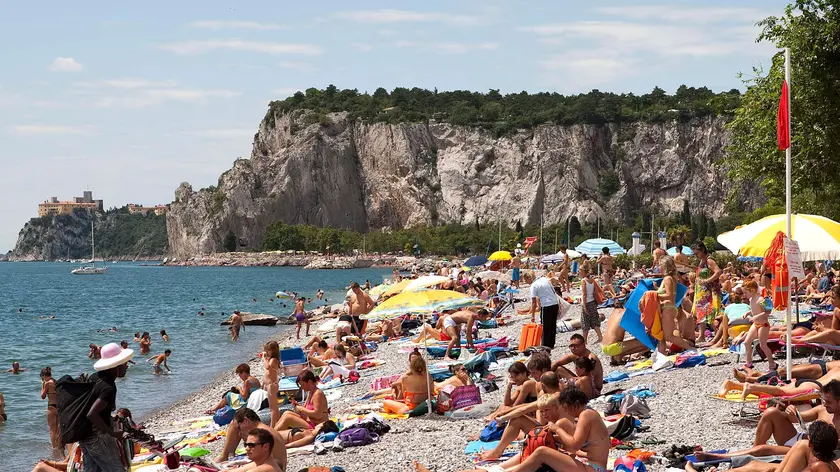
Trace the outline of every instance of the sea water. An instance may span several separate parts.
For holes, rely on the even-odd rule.
[[[149,266],[123,262],[109,266],[106,275],[71,276],[73,265],[66,263],[0,263],[0,391],[5,397],[8,421],[0,426],[0,472],[28,471],[39,458],[49,457],[49,438],[46,420],[46,401],[40,398],[40,369],[51,365],[54,379],[66,374],[92,373],[94,361],[87,358],[90,343],[103,344],[127,340],[135,350],[136,365],[130,367],[127,377],[118,381],[117,407],[128,407],[136,419],[163,407],[209,383],[220,372],[231,370],[257,353],[267,338],[289,327],[245,327],[239,342],[233,343],[226,328],[218,324],[236,310],[284,316],[291,314],[294,301],[276,299],[276,291],[293,291],[313,299],[312,308],[325,303],[316,301],[316,290],[323,289],[328,304],[343,302],[349,281],[380,283],[391,271],[386,269],[326,270],[305,270],[296,268],[172,267]],[[132,337],[138,332],[149,331],[153,340],[152,355],[171,348],[172,354],[168,361],[173,374],[155,376],[146,356],[140,356]],[[3,372],[16,360],[27,372],[17,375]],[[164,328],[172,341],[164,343],[159,333]],[[118,333],[106,332],[116,326]]]

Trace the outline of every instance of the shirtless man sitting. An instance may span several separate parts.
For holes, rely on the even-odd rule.
[[[476,320],[485,321],[490,318],[491,314],[487,309],[480,309],[477,313],[469,310],[461,310],[447,316],[443,320],[442,325],[444,330],[441,334],[441,341],[449,341],[445,354],[445,360],[452,360],[451,353],[453,348],[457,347],[460,348],[460,333],[462,325],[465,326],[467,342],[466,348],[474,348],[472,330]]]
[[[286,445],[280,434],[268,425],[262,423],[257,413],[247,407],[243,407],[236,412],[233,420],[227,428],[227,433],[223,450],[219,457],[216,458],[215,462],[219,463],[227,461],[230,456],[236,449],[242,440],[248,441],[252,431],[257,428],[267,431],[272,437],[274,441],[274,445],[272,449],[272,454],[274,459],[279,466],[281,471],[285,471],[287,462]],[[254,468],[254,465],[249,464],[237,470],[250,470]]]
[[[585,340],[581,334],[576,333],[571,336],[569,345],[570,353],[563,356],[552,364],[551,368],[560,378],[567,379],[577,378],[577,376],[565,366],[574,362],[579,358],[586,357],[594,361],[595,367],[593,371],[595,392],[596,396],[600,395],[601,390],[603,386],[603,367],[601,362],[597,355],[587,349]]]
[[[264,429],[258,427],[249,431],[244,444],[247,456],[252,462],[242,467],[233,470],[232,472],[242,472],[246,471],[263,472],[284,472],[285,468],[285,464],[282,465],[278,462],[273,453],[276,441],[271,433]]]
[[[625,329],[620,326],[621,319],[625,310],[624,308],[615,308],[607,320],[607,325],[603,336],[602,345],[602,352],[611,357],[611,365],[620,365],[624,363],[626,357],[635,354],[650,351],[650,348],[640,341],[636,339],[625,340],[626,333]]]

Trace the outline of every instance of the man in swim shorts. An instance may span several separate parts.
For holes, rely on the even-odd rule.
[[[163,373],[163,369],[164,367],[168,373],[172,371],[167,364],[167,359],[171,354],[171,350],[167,349],[164,353],[156,356],[149,360],[154,360],[154,374],[159,375]],[[161,369],[161,364],[163,367]]]
[[[657,274],[661,274],[661,269],[659,266],[659,262],[661,257],[668,254],[661,246],[660,240],[656,239],[653,243],[654,249],[652,253],[653,256],[652,273]]]
[[[805,411],[798,412],[795,406],[791,405],[784,410],[774,407],[768,408],[762,415],[757,426],[754,445],[758,446],[767,444],[771,436],[778,445],[791,446],[804,436],[805,432],[798,432],[795,425],[800,423],[800,417],[802,423],[809,423],[817,420],[821,420],[833,425],[836,430],[840,431],[840,417],[834,414],[840,409],[840,381],[832,380],[822,387],[823,404]]]
[[[477,313],[469,310],[461,310],[446,316],[443,320],[443,332],[441,332],[441,341],[449,341],[445,355],[445,360],[452,360],[451,353],[452,349],[456,347],[460,348],[460,334],[462,325],[466,327],[467,348],[474,348],[472,330],[476,320],[484,321],[490,318],[490,312],[485,309],[481,309]]]
[[[232,337],[232,341],[238,341],[240,334],[240,332],[244,326],[244,322],[241,315],[239,310],[235,310],[229,319],[230,323],[230,332]]]
[[[360,316],[368,313],[374,308],[374,303],[370,296],[361,289],[360,285],[356,282],[351,282],[351,288],[352,294],[350,295],[349,308],[348,312],[352,319],[352,332],[362,338],[366,329],[367,321],[360,318]]]
[[[305,322],[306,326],[306,331],[305,336],[309,337],[310,326],[310,322],[306,315],[305,306],[306,301],[305,297],[299,297],[296,299],[294,313],[296,324],[296,335],[297,339],[301,339],[300,334],[301,327]]]
[[[603,336],[602,345],[602,352],[611,357],[611,365],[618,365],[623,363],[625,357],[635,354],[649,351],[650,349],[640,341],[636,339],[632,339],[625,341],[626,331],[619,325],[626,309],[622,308],[615,308],[607,320],[607,325]]]
[[[517,253],[511,260],[511,270],[512,268],[511,277],[511,284],[518,289],[520,285],[521,259]]]

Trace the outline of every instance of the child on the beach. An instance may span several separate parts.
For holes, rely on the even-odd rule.
[[[751,280],[744,283],[742,287],[745,294],[749,299],[750,311],[749,319],[753,322],[744,341],[745,345],[745,356],[746,362],[745,367],[752,368],[753,342],[758,337],[760,348],[769,362],[769,368],[772,372],[777,369],[777,365],[773,360],[772,353],[767,344],[769,334],[770,330],[769,317],[763,306],[763,301],[759,295],[759,288],[755,281]]]
[[[271,424],[272,428],[280,419],[277,395],[279,388],[279,369],[280,365],[279,346],[276,341],[269,341],[264,346],[263,358],[264,370],[264,374],[262,382],[263,387],[268,393],[269,406],[271,414]]]
[[[592,272],[588,265],[584,265],[579,271],[581,276],[582,299],[583,308],[581,317],[582,333],[585,340],[588,340],[588,334],[590,329],[595,331],[598,344],[602,341],[603,337],[601,330],[601,320],[597,308],[599,303],[598,298],[603,298],[603,292],[597,280],[592,276]]]
[[[306,301],[305,297],[300,297],[296,298],[294,314],[296,321],[296,333],[297,339],[301,339],[300,333],[302,324],[305,323],[306,325],[306,331],[305,336],[308,337],[310,336],[310,321],[306,315],[305,306]]]
[[[172,351],[167,348],[164,353],[150,358],[146,361],[149,362],[154,361],[154,374],[159,375],[163,373],[163,369],[164,367],[168,373],[171,373],[171,370],[168,366],[167,362],[167,358],[171,355]],[[163,368],[161,368],[162,364]]]

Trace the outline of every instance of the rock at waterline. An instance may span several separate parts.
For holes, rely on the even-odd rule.
[[[279,318],[272,315],[260,314],[256,314],[244,312],[240,312],[244,325],[253,326],[274,326],[278,324]],[[230,325],[230,320],[228,319],[219,324],[223,326]]]

